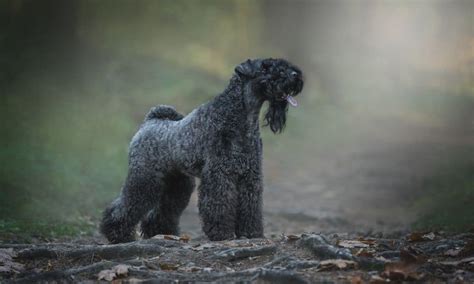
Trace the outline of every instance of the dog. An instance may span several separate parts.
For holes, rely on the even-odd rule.
[[[275,133],[280,133],[285,127],[288,105],[297,106],[295,98],[303,89],[303,74],[299,68],[285,60],[268,58],[262,59],[248,60],[237,66],[229,84],[222,93],[185,116],[181,115],[172,106],[160,105],[151,109],[130,144],[128,173],[120,195],[104,212],[100,230],[111,243],[134,241],[136,225],[141,221],[141,233],[144,238],[149,238],[159,234],[179,235],[179,218],[188,204],[195,185],[195,178],[199,178],[198,205],[203,231],[210,240],[214,241],[245,237],[250,238],[264,238],[262,207],[263,182],[262,177],[262,141],[260,137],[259,114],[264,102],[268,100],[268,108],[263,119],[265,124]]]

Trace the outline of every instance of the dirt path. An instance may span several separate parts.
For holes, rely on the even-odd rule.
[[[287,171],[281,168],[273,169],[271,163],[267,163],[264,197],[265,229],[267,236],[308,232],[336,233],[343,232],[367,232],[371,231],[388,233],[408,230],[424,208],[414,208],[413,201],[427,193],[426,181],[431,179],[443,166],[450,165],[455,169],[456,161],[465,158],[462,151],[466,145],[448,147],[442,143],[416,143],[410,140],[410,143],[368,143],[364,145],[356,145],[354,149],[346,148],[337,153],[328,153],[314,158],[316,163],[308,167]],[[199,222],[197,204],[197,194],[195,193],[181,220],[181,227],[184,232],[195,237],[202,236]],[[288,173],[284,176],[272,174],[272,172]]]

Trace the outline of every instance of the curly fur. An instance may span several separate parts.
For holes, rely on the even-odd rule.
[[[274,133],[281,132],[285,125],[288,106],[286,99],[288,95],[297,95],[303,88],[302,73],[297,67],[282,59],[266,59],[262,60],[249,60],[237,66],[228,86],[222,93],[209,102],[200,106],[184,117],[169,106],[158,106],[151,109],[140,128],[131,141],[129,152],[129,171],[120,195],[105,211],[101,225],[101,231],[111,243],[125,242],[134,240],[135,227],[141,220],[141,230],[143,237],[148,238],[158,234],[178,234],[179,218],[188,203],[195,186],[195,176],[201,179],[198,204],[203,230],[210,240],[220,240],[238,237],[263,237],[262,194],[263,190],[262,173],[262,148],[259,125],[259,112],[264,102],[269,100],[269,106],[264,118],[266,123]]]

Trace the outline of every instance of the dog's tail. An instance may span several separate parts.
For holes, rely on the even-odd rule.
[[[182,119],[184,116],[176,111],[173,106],[164,105],[160,105],[152,108],[151,109],[145,117],[145,121],[156,119],[169,120],[177,121]]]

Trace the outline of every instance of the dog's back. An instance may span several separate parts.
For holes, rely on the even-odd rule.
[[[184,116],[176,111],[173,106],[163,105],[159,105],[150,109],[150,110],[145,117],[145,121],[156,119],[169,120],[177,121],[182,119]]]

